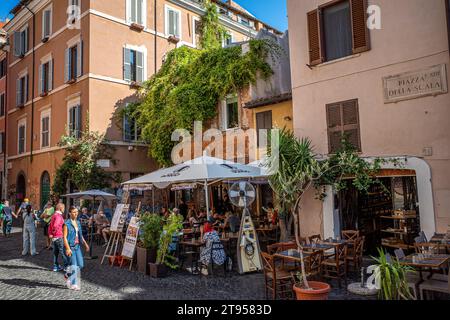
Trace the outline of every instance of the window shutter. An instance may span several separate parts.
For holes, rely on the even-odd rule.
[[[70,52],[70,48],[67,48],[65,52],[65,78],[64,76],[65,82],[68,82],[70,77],[71,61]]]
[[[81,40],[77,45],[77,51],[76,49],[77,55],[77,71],[76,69],[77,74],[77,78],[81,76],[83,71],[83,43]]]
[[[341,147],[342,131],[341,104],[330,104],[332,105],[327,105],[326,109],[327,115],[328,138],[329,144],[329,152],[334,153]]]
[[[359,125],[358,104],[356,99],[351,101],[345,102],[342,105],[342,111],[343,133],[344,137],[346,137],[349,143],[351,143],[355,147],[357,151],[361,151],[360,135],[359,130]]]
[[[24,31],[24,47],[23,54],[25,54],[28,52],[29,44],[28,45],[29,38],[28,40],[29,36],[28,37],[29,33],[29,27],[27,27]]]
[[[17,58],[18,57],[21,55],[21,33],[17,31],[15,31],[14,34],[14,54]]]
[[[144,78],[144,56],[143,52],[141,52],[137,51],[136,54],[136,81],[140,83],[143,82]]]
[[[82,128],[82,110],[80,105],[78,105],[76,109],[76,132],[77,132],[76,136],[77,138],[81,138]]]
[[[179,39],[180,37],[179,22],[180,16],[179,18],[179,14],[178,12],[174,12],[174,35],[178,37]]]
[[[370,50],[370,42],[369,31],[367,27],[367,21],[368,17],[367,12],[368,5],[367,0],[350,0],[351,6],[352,29],[353,45],[353,54],[364,52]]]
[[[28,73],[25,78],[25,84],[24,93],[25,91],[24,98],[24,105],[28,100],[29,90],[28,85],[29,87],[29,78]]]
[[[174,11],[170,10],[169,11],[169,35],[175,35],[175,27],[174,23],[175,23],[174,15]]]
[[[136,16],[138,24],[143,25],[143,0],[136,0],[137,4],[136,3],[137,9]]]
[[[6,151],[5,134],[3,131],[1,134],[1,147],[2,153],[5,153]]]
[[[136,8],[136,0],[130,0],[131,4],[131,22],[135,22],[137,21]]]
[[[131,57],[131,50],[126,48],[124,48],[124,70],[124,80],[127,81],[131,81],[131,65],[130,61]]]
[[[38,91],[39,95],[43,93],[44,85],[44,66],[43,64],[39,66],[39,76]]]
[[[320,10],[315,10],[308,13],[307,12],[308,34],[309,42],[310,64],[315,65],[319,64],[323,62],[323,57],[321,45],[320,26]]]
[[[68,125],[69,129],[69,134],[70,136],[74,136],[74,130],[75,132],[74,123],[74,107],[73,107],[69,109],[69,121]]]
[[[53,59],[49,61],[49,65],[48,86],[48,91],[49,91],[53,90],[53,86],[54,70],[54,66]]]
[[[16,106],[17,106],[21,105],[21,93],[20,86],[21,82],[20,78],[16,80]]]

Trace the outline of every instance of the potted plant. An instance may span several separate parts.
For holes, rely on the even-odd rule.
[[[140,221],[141,225],[140,229],[142,233],[140,235],[137,247],[137,265],[138,271],[149,275],[149,263],[152,262],[154,263],[156,260],[158,245],[160,237],[163,227],[163,222],[162,217],[156,214],[146,213],[141,216]]]
[[[296,295],[297,300],[328,300],[328,295],[331,289],[329,284],[321,282],[313,281],[308,281],[308,286],[307,288],[303,280],[304,278],[301,272],[297,272],[297,273],[294,277],[294,283],[293,289]]]
[[[400,264],[397,258],[388,260],[388,259],[383,249],[378,248],[379,258],[372,257],[377,263],[375,269],[375,276],[377,289],[379,289],[379,299],[384,300],[410,300],[414,298],[408,286],[407,274],[414,271],[410,266]]]
[[[353,184],[358,190],[367,192],[370,186],[379,182],[374,174],[381,169],[381,165],[388,161],[377,158],[370,162],[360,158],[357,151],[348,141],[346,136],[342,136],[342,148],[330,156],[321,156],[314,153],[311,141],[307,138],[298,139],[291,130],[284,129],[279,132],[276,152],[270,149],[266,164],[269,169],[269,183],[274,192],[277,205],[281,212],[293,217],[295,237],[301,261],[302,286],[310,295],[314,295],[315,287],[320,287],[316,282],[311,286],[306,277],[303,250],[300,239],[300,212],[302,208],[302,201],[311,189],[315,189],[318,198],[323,200],[325,195],[322,187],[328,185],[339,191],[347,187],[344,178],[353,177]],[[281,230],[281,234],[285,234],[285,239],[280,241],[285,242],[290,235],[288,230]],[[318,291],[324,290],[329,285],[324,283]],[[287,224],[280,223],[280,229],[287,228]]]
[[[176,258],[171,254],[170,249],[173,239],[174,235],[177,235],[182,228],[183,216],[173,213],[170,214],[165,223],[159,240],[159,244],[157,254],[156,263],[149,262],[150,272],[150,276],[155,277],[162,277],[166,276],[168,271],[167,267],[175,270],[178,266],[174,264]]]

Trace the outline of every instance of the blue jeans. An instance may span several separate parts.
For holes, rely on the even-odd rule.
[[[36,253],[36,229],[34,224],[31,225],[25,224],[23,228],[23,248],[22,255],[27,255],[31,246],[31,255],[37,254]]]
[[[71,257],[68,257],[69,261],[69,271],[67,274],[70,280],[72,285],[73,285],[77,284],[77,280],[79,281],[81,279],[77,279],[77,275],[79,276],[79,274],[80,270],[84,267],[84,263],[83,254],[80,246],[76,245],[75,247],[71,247],[72,255]]]
[[[65,268],[66,268],[68,264],[68,260],[66,256],[65,257],[64,247],[64,243],[62,238],[59,238],[52,242],[53,244],[53,265],[54,267],[58,267],[59,265],[58,261],[59,255],[61,255],[63,262],[64,269]]]

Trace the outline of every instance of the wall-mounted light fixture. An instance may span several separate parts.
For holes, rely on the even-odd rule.
[[[292,121],[292,118],[289,116],[285,116],[284,119],[286,121]]]

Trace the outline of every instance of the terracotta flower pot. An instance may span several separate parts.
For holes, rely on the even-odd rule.
[[[328,299],[328,295],[330,291],[330,285],[326,283],[321,282],[309,281],[308,283],[311,289],[299,288],[295,284],[293,288],[296,294],[297,300],[326,300]]]

